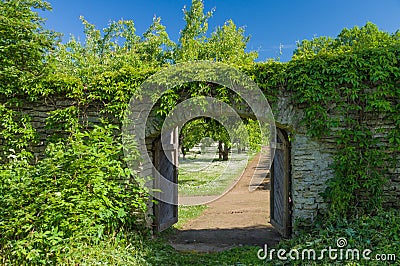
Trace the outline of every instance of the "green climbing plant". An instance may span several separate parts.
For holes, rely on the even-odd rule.
[[[184,11],[185,26],[177,44],[171,41],[160,19],[156,18],[143,35],[137,35],[133,21],[122,21],[112,22],[103,31],[81,18],[86,36],[83,43],[73,37],[65,44],[58,42],[56,34],[44,28],[42,19],[32,10],[36,8],[51,9],[45,1],[0,1],[0,16],[14,20],[0,19],[0,49],[5,52],[0,54],[0,134],[2,149],[2,159],[16,156],[23,151],[28,151],[34,142],[36,133],[28,116],[23,114],[23,102],[59,98],[71,100],[71,106],[49,112],[47,120],[48,127],[71,138],[80,132],[92,132],[94,125],[84,121],[89,107],[98,107],[105,121],[118,124],[131,97],[140,97],[140,84],[158,70],[180,62],[195,60],[219,61],[232,65],[245,72],[257,83],[273,106],[279,97],[289,97],[295,107],[303,111],[302,123],[313,138],[333,138],[337,147],[333,166],[336,175],[330,182],[324,195],[330,203],[331,216],[351,215],[361,212],[375,212],[382,207],[382,189],[388,178],[399,165],[400,141],[400,68],[400,33],[387,33],[380,30],[371,22],[360,28],[345,29],[335,38],[321,37],[300,42],[290,62],[282,63],[273,61],[254,63],[256,53],[247,51],[248,36],[244,35],[244,29],[229,21],[208,35],[208,21],[212,16],[212,12],[204,12],[203,1],[193,0],[190,8]],[[170,89],[161,99],[154,113],[164,118],[171,109],[184,99],[199,96],[215,97],[227,103],[234,103],[241,100],[227,88],[211,83],[194,82]],[[62,150],[61,138],[55,138],[52,145]],[[47,159],[42,165],[56,167],[58,163]],[[223,133],[215,124],[214,132],[222,137]],[[249,136],[256,142],[259,138],[253,127],[254,134]],[[71,158],[84,157],[84,153],[73,154]],[[87,128],[78,128],[78,123],[86,124]],[[64,142],[67,149],[72,149],[71,143]],[[12,176],[5,170],[1,173],[7,177]],[[51,151],[48,156],[62,156]],[[17,175],[27,176],[26,169]],[[92,153],[94,142],[87,147]],[[21,49],[29,56],[22,58]],[[102,169],[96,169],[96,173],[102,174]],[[57,158],[64,162],[69,158]],[[384,122],[385,126],[380,126],[379,121]]]
[[[344,29],[335,39],[327,38],[319,38],[300,43],[291,61],[286,65],[286,88],[293,93],[294,102],[305,107],[303,123],[307,126],[310,135],[321,138],[330,136],[336,139],[337,152],[334,157],[335,176],[329,183],[325,196],[330,202],[330,214],[335,217],[365,212],[374,213],[382,207],[382,190],[390,175],[389,169],[398,167],[399,144],[398,139],[400,133],[398,124],[400,88],[399,84],[400,70],[399,66],[400,52],[400,44],[399,33],[390,34],[379,30],[374,24],[369,23],[360,28]]]

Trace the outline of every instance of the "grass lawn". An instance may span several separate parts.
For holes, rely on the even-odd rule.
[[[179,219],[177,223],[173,226],[178,229],[182,229],[183,225],[184,225],[189,221],[199,216],[207,209],[207,205],[198,205],[194,206],[179,206],[178,209],[178,215]]]
[[[195,148],[187,154],[185,160],[180,156],[179,167],[179,196],[192,196],[215,195],[220,195],[232,186],[236,180],[240,177],[248,163],[255,155],[254,153],[230,154],[230,161],[217,161],[218,156],[216,152],[216,146],[211,147],[207,147],[206,150],[201,153],[199,148]],[[207,205],[198,205],[196,206],[179,206],[178,211],[178,215],[179,219],[178,223],[174,225],[175,228],[180,229],[189,221],[199,216],[207,209]]]
[[[180,156],[179,165],[179,196],[189,196],[220,195],[232,187],[234,183],[241,175],[250,160],[254,157],[255,153],[244,153],[238,154],[236,151],[231,153],[228,161],[218,161],[218,156],[216,153],[216,147],[208,147],[205,152],[201,153],[199,149],[194,149],[186,155],[185,160]]]
[[[162,234],[157,238],[150,240],[133,235],[120,239],[106,239],[95,244],[75,243],[71,246],[66,246],[66,253],[57,260],[57,265],[166,265],[192,265],[232,265],[236,266],[253,265],[345,265],[349,266],[362,265],[400,265],[400,210],[390,210],[373,217],[365,216],[347,221],[338,221],[334,222],[320,221],[314,229],[304,232],[292,239],[283,241],[274,248],[287,250],[294,249],[302,250],[312,248],[319,252],[331,246],[335,249],[337,239],[344,236],[347,240],[349,248],[372,249],[371,258],[378,254],[396,254],[395,260],[386,261],[368,260],[332,260],[326,257],[320,260],[281,260],[276,257],[276,253],[272,260],[266,259],[262,260],[257,257],[258,247],[243,246],[226,251],[214,253],[178,252],[167,244],[168,232]]]

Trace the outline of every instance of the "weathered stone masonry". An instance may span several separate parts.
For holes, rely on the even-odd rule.
[[[334,172],[331,166],[333,162],[333,156],[336,150],[335,142],[332,138],[316,139],[310,138],[306,133],[306,129],[301,124],[302,112],[301,108],[294,106],[290,100],[290,95],[281,95],[278,99],[272,106],[277,126],[287,131],[290,135],[291,147],[291,184],[292,206],[292,226],[297,221],[304,221],[307,223],[312,223],[318,213],[326,211],[327,203],[320,194],[326,190],[328,180],[333,177]],[[46,140],[54,131],[45,128],[45,121],[51,111],[68,107],[77,103],[71,100],[63,100],[59,98],[54,98],[32,103],[23,104],[19,111],[30,116],[32,125],[36,128],[39,136],[38,146],[34,147],[35,152],[35,156],[42,157],[46,144]],[[386,186],[384,192],[384,199],[386,206],[400,208],[400,164],[396,169],[392,169],[392,174],[389,182]],[[159,136],[159,125],[160,121],[154,120],[148,122],[146,126],[148,135],[145,141],[150,158],[153,157],[152,145],[154,140]],[[82,118],[87,122],[92,123],[99,123],[100,112],[102,104],[89,106],[85,108],[85,116]],[[370,124],[379,128],[391,127],[393,122],[389,122],[385,123],[381,118],[376,118],[375,120],[371,119]],[[149,207],[151,211],[152,206],[149,201]]]

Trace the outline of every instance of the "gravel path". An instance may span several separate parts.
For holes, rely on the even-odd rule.
[[[183,251],[214,252],[229,249],[235,246],[250,245],[254,245],[263,246],[264,244],[273,245],[280,241],[280,236],[269,223],[269,205],[270,193],[269,178],[266,178],[261,187],[252,192],[248,189],[251,178],[254,172],[266,175],[266,173],[261,173],[256,167],[259,158],[258,154],[249,164],[237,184],[226,194],[220,198],[208,204],[209,208],[200,216],[184,225],[183,230],[177,230],[175,234],[170,238],[170,243],[175,249]]]

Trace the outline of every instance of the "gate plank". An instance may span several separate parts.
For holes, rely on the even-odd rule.
[[[160,188],[160,178],[165,178],[175,183],[178,181],[178,171],[177,167],[178,163],[178,128],[176,128],[164,136],[163,141],[165,141],[163,146],[161,138],[156,141],[154,145],[154,164],[160,175],[154,172],[154,188]],[[160,200],[154,207],[154,230],[160,232],[170,227],[178,221],[178,208],[177,204],[166,203]],[[168,193],[173,201],[177,203],[178,194],[177,187],[172,187],[164,188],[165,191],[157,192],[155,196],[160,195],[160,193]]]
[[[289,184],[290,173],[289,142],[287,138],[279,128],[277,128],[277,141],[274,159],[271,171],[271,177],[270,210],[271,223],[278,231],[282,236],[287,237],[291,236],[290,235],[289,189],[290,183]]]

